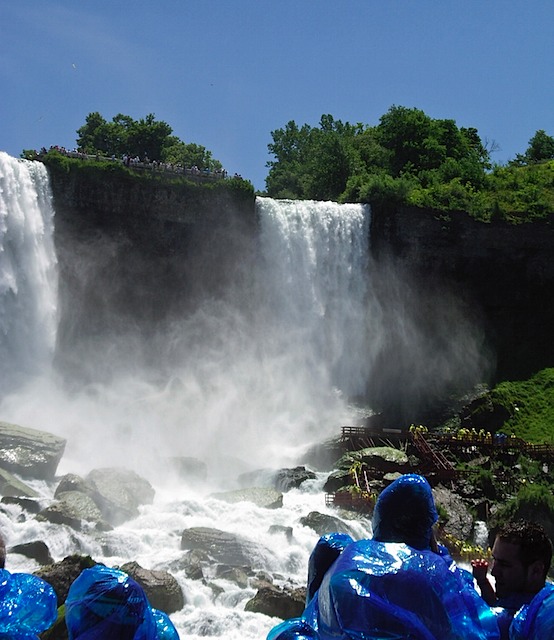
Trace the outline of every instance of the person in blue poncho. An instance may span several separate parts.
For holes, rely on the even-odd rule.
[[[302,617],[285,621],[270,631],[268,640],[497,640],[499,635],[495,616],[473,587],[473,579],[470,573],[459,569],[445,551],[437,546],[432,528],[438,518],[430,486],[422,475],[408,474],[400,477],[381,493],[376,504],[373,519],[373,538],[356,541],[343,534],[329,534],[320,539],[310,557],[306,607]]]
[[[40,633],[50,628],[57,618],[57,598],[52,586],[35,575],[24,573],[11,573],[4,568],[6,553],[4,540],[0,535],[0,639],[7,638],[11,640],[37,640]]]
[[[486,576],[489,563],[482,561],[474,563],[473,573],[483,596],[493,609],[498,618],[502,640],[544,640],[554,637],[554,585],[546,581],[552,558],[552,544],[543,527],[535,523],[523,520],[518,520],[504,525],[497,533],[492,551],[493,560],[491,574],[495,579],[495,588],[491,585]]]
[[[142,587],[124,572],[100,564],[83,571],[71,586],[65,604],[66,611],[65,618],[70,640],[178,640],[179,636],[175,628],[166,614],[151,607]]]

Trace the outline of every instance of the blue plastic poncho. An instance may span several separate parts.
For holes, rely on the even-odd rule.
[[[548,583],[533,599],[528,605],[524,605],[517,613],[514,618],[510,627],[510,640],[546,640],[554,637],[554,584]]]
[[[160,611],[151,608],[145,593],[141,586],[124,572],[101,565],[96,566],[83,571],[71,586],[65,603],[66,609],[65,618],[70,640],[172,640],[180,638],[167,615]]]
[[[4,637],[16,640],[34,640],[54,623],[57,617],[57,597],[51,585],[34,575],[22,573],[11,573],[4,569],[0,569],[0,638]]]
[[[306,608],[301,618],[286,621],[271,631],[267,640],[288,640],[304,638],[315,640],[381,640],[385,637],[389,640],[497,640],[499,636],[495,616],[473,588],[472,582],[454,565],[449,564],[439,555],[429,550],[415,550],[402,543],[383,543],[372,540],[361,540],[347,546],[325,576],[319,589]]]
[[[373,539],[383,542],[403,542],[416,549],[429,549],[433,525],[437,522],[438,517],[430,485],[423,476],[415,474],[404,474],[383,490],[379,496],[375,506],[372,525],[373,531]]]
[[[409,474],[398,479],[382,492],[376,504],[374,515],[374,539],[349,542],[343,534],[330,534],[321,538],[311,556],[308,583],[307,606],[301,618],[287,620],[276,627],[268,634],[268,640],[460,640],[498,640],[499,634],[495,616],[473,587],[473,580],[469,572],[460,570],[448,556],[439,555],[429,549],[433,525],[438,518],[429,483],[421,476]]]

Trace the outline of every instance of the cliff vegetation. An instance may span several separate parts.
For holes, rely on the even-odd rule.
[[[541,129],[530,139],[528,149],[505,166],[493,165],[490,155],[499,148],[494,142],[482,141],[476,128],[458,127],[453,119],[433,119],[420,109],[392,106],[376,126],[343,122],[330,115],[323,115],[318,126],[298,125],[293,121],[271,133],[273,142],[267,146],[274,159],[267,163],[269,173],[266,182],[268,195],[279,198],[308,199],[409,205],[443,211],[465,211],[478,220],[488,222],[494,219],[502,219],[514,224],[546,218],[554,212],[554,140]]]

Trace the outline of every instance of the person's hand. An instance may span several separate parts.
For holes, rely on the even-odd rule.
[[[486,579],[489,566],[489,562],[485,559],[481,558],[479,559],[475,559],[471,561],[473,576],[478,583]]]

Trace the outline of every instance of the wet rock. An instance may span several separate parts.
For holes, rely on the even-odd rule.
[[[105,468],[92,470],[86,478],[87,483],[93,488],[93,497],[103,516],[111,525],[116,526],[139,515],[138,507],[145,504],[151,504],[154,499],[155,492],[150,483],[133,471],[127,469],[113,468]]]
[[[31,542],[15,545],[8,549],[8,554],[18,554],[34,560],[41,565],[49,565],[54,563],[54,560],[50,554],[50,551],[45,542],[38,540]]]
[[[35,500],[23,497],[8,496],[4,496],[0,501],[3,504],[15,504],[28,513],[32,514],[36,514],[40,512],[41,508],[40,504]]]
[[[448,520],[444,528],[445,532],[460,540],[467,540],[471,538],[473,527],[473,518],[467,507],[461,497],[443,486],[439,485],[433,489],[433,494],[436,504],[444,508],[448,516]]]
[[[38,493],[17,478],[8,471],[4,469],[0,468],[0,494],[3,496],[16,497],[33,498],[38,497]]]
[[[182,568],[184,569],[186,577],[193,580],[201,580],[205,579],[203,566],[210,563],[210,557],[206,552],[199,549],[194,549],[189,551],[184,555],[183,562],[178,565],[177,569]]]
[[[285,588],[280,588],[272,585],[268,585],[259,589],[256,595],[245,604],[245,611],[261,613],[271,617],[286,619],[300,616],[304,610],[306,594],[306,590],[304,587],[295,589]]]
[[[101,512],[95,502],[86,494],[76,491],[66,491],[58,495],[58,499],[44,509],[36,516],[37,520],[48,521],[57,524],[65,524],[78,531],[82,530],[83,521],[94,523],[98,530],[106,531],[112,528],[104,519]]]
[[[281,469],[274,474],[273,483],[275,488],[280,491],[286,492],[294,488],[298,488],[307,480],[311,480],[316,478],[316,474],[303,466],[299,466],[294,468],[287,468]]]
[[[273,489],[260,487],[252,487],[250,488],[240,489],[232,491],[211,494],[210,497],[230,503],[247,502],[253,502],[257,507],[272,509],[281,508],[283,504],[283,494]]]
[[[310,528],[316,532],[320,536],[334,532],[345,533],[352,536],[353,538],[357,537],[354,531],[350,526],[340,519],[326,514],[322,514],[314,511],[309,513],[307,516],[300,518],[300,524]]]
[[[152,570],[146,569],[142,567],[136,562],[130,562],[121,566],[121,570],[125,572],[133,578],[144,590],[152,607],[161,610],[168,614],[181,610],[185,604],[185,600],[183,592],[175,577],[166,571]]]
[[[6,470],[20,475],[25,478],[46,479],[53,479],[65,449],[66,440],[49,433],[4,422],[0,422],[0,467]]]
[[[59,607],[65,602],[69,589],[71,585],[84,569],[89,568],[98,564],[89,556],[73,555],[65,558],[61,561],[41,568],[34,573],[51,585],[56,593]]]
[[[181,550],[198,550],[205,551],[214,560],[220,563],[238,567],[265,565],[265,559],[269,552],[256,543],[238,535],[207,527],[195,527],[184,530],[181,539]]]
[[[70,473],[62,476],[55,491],[54,496],[56,499],[62,493],[72,491],[76,491],[90,495],[92,495],[93,491],[92,487],[80,476],[76,474]]]
[[[269,526],[268,532],[273,535],[277,535],[280,534],[284,535],[288,542],[291,542],[293,538],[293,528],[288,526],[274,524]]]
[[[390,447],[370,447],[347,453],[340,459],[337,465],[340,468],[350,468],[354,462],[361,462],[372,468],[384,473],[395,472],[403,473],[409,468],[409,459],[407,455],[404,451]]]
[[[352,477],[349,471],[344,469],[337,469],[330,473],[323,487],[325,491],[329,493],[333,493],[337,491],[343,487],[350,485],[352,482]]]
[[[224,579],[234,583],[242,589],[247,589],[249,582],[247,572],[243,568],[237,567],[230,567],[226,565],[219,565],[216,569],[216,577]]]

